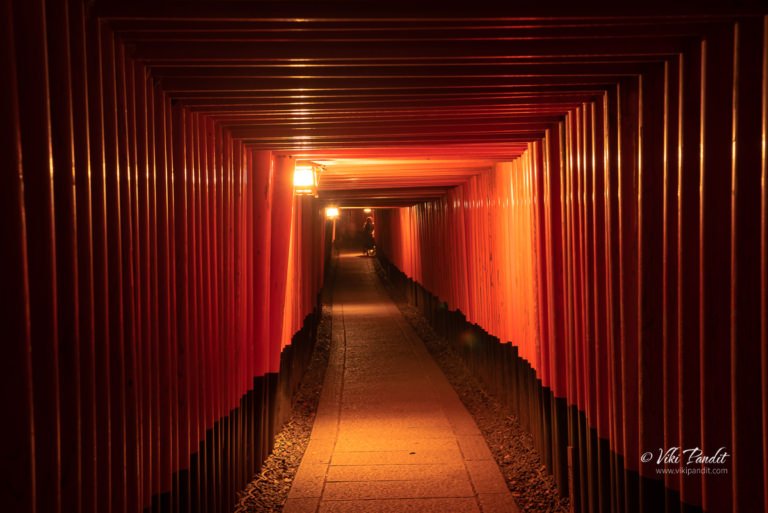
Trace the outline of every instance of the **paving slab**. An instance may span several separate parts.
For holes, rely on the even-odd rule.
[[[371,451],[349,452],[335,452],[331,460],[331,464],[336,465],[366,465],[372,462],[382,465],[393,465],[442,464],[454,463],[461,460],[461,455],[457,446],[450,450],[419,450]]]
[[[317,415],[308,446],[284,507],[286,513],[515,513],[519,511],[489,450],[474,421],[417,335],[388,296],[375,273],[372,259],[344,252],[339,258],[333,292],[331,352]]]
[[[327,483],[324,491],[323,500],[348,500],[414,498],[442,498],[473,497],[474,493],[471,484],[464,479],[446,479],[441,476],[440,478],[425,480],[375,481],[331,482]]]
[[[320,513],[481,513],[476,500],[469,498],[429,498],[426,499],[365,500],[341,501],[329,501],[322,503],[319,509]]]
[[[283,508],[283,513],[314,513],[317,511],[319,504],[319,498],[288,498]]]
[[[416,452],[427,451],[453,451],[456,447],[456,439],[447,437],[443,438],[426,438],[422,439],[406,438],[392,439],[388,437],[339,437],[336,443],[335,452],[388,451],[412,451]]]
[[[334,465],[328,466],[327,481],[396,481],[409,480],[413,481],[424,480],[432,480],[438,478],[444,478],[450,480],[457,479],[464,479],[466,475],[466,468],[460,464],[390,464],[386,465],[376,464],[372,465],[338,466]]]

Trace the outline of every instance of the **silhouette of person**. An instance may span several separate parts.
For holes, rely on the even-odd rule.
[[[374,225],[373,221],[371,217],[367,217],[365,223],[363,227],[363,234],[364,254],[365,254],[374,247]]]

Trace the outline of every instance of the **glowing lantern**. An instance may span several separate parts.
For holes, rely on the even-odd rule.
[[[331,219],[337,219],[339,216],[339,209],[336,207],[327,207],[325,210],[326,218]]]
[[[315,167],[310,165],[297,165],[294,169],[294,177],[293,181],[295,194],[300,195],[316,195],[317,189],[317,172]]]

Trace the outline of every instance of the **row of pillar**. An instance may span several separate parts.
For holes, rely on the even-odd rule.
[[[584,415],[587,427],[610,446],[611,455],[607,499],[582,481],[577,511],[682,511],[690,507],[719,512],[768,510],[768,419],[767,268],[766,113],[768,109],[768,31],[764,17],[752,17],[718,25],[684,52],[647,67],[642,74],[625,78],[570,112],[514,162],[500,164],[457,188],[440,200],[381,214],[376,227],[379,246],[394,265],[476,326],[518,347],[520,357],[533,368],[542,387],[567,403],[570,417]],[[669,472],[682,465],[654,464],[660,448],[699,449],[711,456],[722,447],[729,454],[721,474]],[[569,422],[569,435],[561,443],[575,448],[575,467],[584,477],[600,462],[578,422]],[[640,461],[647,451],[654,455],[653,462]],[[542,422],[542,429],[553,430],[556,424]],[[662,482],[664,495],[652,492]],[[538,433],[542,439],[552,439],[552,433]]]
[[[315,199],[293,197],[293,157],[255,150],[232,136],[226,126],[173,100],[105,23],[86,15],[86,3],[76,0],[2,2],[0,149],[3,231],[2,261],[4,293],[1,387],[9,432],[2,449],[3,511],[42,512],[230,511],[237,491],[249,481],[267,455],[276,426],[290,406],[290,391],[307,360],[317,319],[316,305],[324,271],[325,222]]]

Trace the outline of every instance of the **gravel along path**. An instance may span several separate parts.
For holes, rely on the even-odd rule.
[[[310,438],[328,361],[330,342],[331,311],[329,305],[324,304],[322,308],[322,316],[318,327],[316,344],[310,364],[304,375],[288,421],[276,437],[273,452],[265,461],[259,474],[239,493],[238,502],[234,513],[281,512]]]

